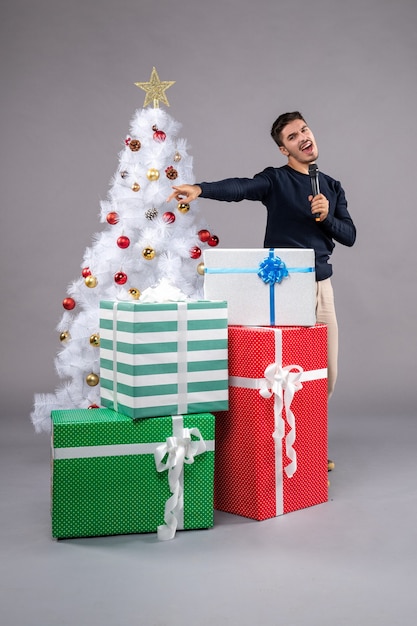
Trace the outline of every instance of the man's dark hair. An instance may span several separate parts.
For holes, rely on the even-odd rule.
[[[278,146],[283,146],[281,135],[282,131],[286,125],[295,120],[299,119],[305,122],[305,119],[299,111],[295,111],[282,114],[276,119],[272,126],[271,133],[272,138],[276,142]]]

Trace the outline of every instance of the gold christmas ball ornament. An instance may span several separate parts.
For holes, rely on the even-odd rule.
[[[181,161],[181,157],[182,158],[180,153],[178,152],[179,151],[175,152],[175,154],[173,158],[174,162],[179,163],[177,162]]]
[[[160,174],[158,170],[154,168],[150,168],[147,172],[147,176],[148,180],[153,181],[159,180]]]
[[[60,337],[59,337],[61,342],[65,342],[69,340],[70,338],[70,334],[68,330],[67,330],[60,333]]]
[[[191,206],[187,203],[185,203],[180,202],[177,206],[178,211],[179,211],[182,213],[186,213],[189,211],[190,207]]]
[[[152,260],[155,256],[155,250],[151,247],[147,247],[143,249],[142,254],[143,258],[147,260]]]
[[[135,288],[130,288],[128,291],[129,295],[130,294],[133,299],[137,300],[140,298],[140,294],[141,295],[139,290]]]
[[[137,192],[140,190],[140,186],[139,183],[135,182],[134,182],[131,187],[132,191]]]
[[[197,265],[197,273],[200,275],[204,275],[204,270],[205,266],[203,262],[202,262]]]
[[[86,378],[86,383],[90,386],[92,387],[96,386],[99,382],[99,376],[94,373],[89,373]]]
[[[94,347],[99,347],[100,345],[100,335],[97,333],[95,333],[91,335],[89,339],[90,345]]]
[[[89,288],[94,288],[97,286],[98,282],[97,278],[95,276],[91,275],[90,275],[85,278],[85,285]]]

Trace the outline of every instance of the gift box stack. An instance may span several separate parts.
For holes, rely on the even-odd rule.
[[[57,538],[150,532],[157,532],[160,539],[172,539],[177,529],[207,528],[213,525],[213,508],[258,520],[262,520],[327,501],[327,326],[316,323],[314,251],[301,249],[241,250],[215,249],[204,251],[204,300],[171,302],[107,301],[100,302],[100,381],[102,409],[52,411],[52,533]]]
[[[207,299],[224,298],[228,301],[229,323],[229,409],[216,414],[215,438],[216,443],[214,503],[216,509],[258,520],[262,520],[321,503],[328,500],[327,461],[327,326],[316,322],[316,291],[313,249],[268,249],[252,250],[217,249],[204,251],[204,294]]]
[[[160,539],[172,539],[177,529],[207,528],[213,525],[214,412],[226,410],[228,406],[228,332],[227,305],[226,301],[124,302],[101,301],[100,306],[100,375],[102,408],[52,411],[52,535],[58,538],[149,532],[157,532]]]

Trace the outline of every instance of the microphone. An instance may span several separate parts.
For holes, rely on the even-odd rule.
[[[314,197],[320,193],[319,184],[319,172],[318,167],[316,163],[309,163],[309,173],[312,190]],[[320,221],[320,214],[314,215],[315,221]]]

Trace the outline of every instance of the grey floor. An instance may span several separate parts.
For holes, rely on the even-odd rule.
[[[330,502],[261,523],[217,511],[214,529],[178,532],[173,542],[158,542],[154,534],[53,541],[50,536],[49,503],[49,443],[47,435],[35,435],[26,418],[4,420],[1,429],[0,622],[2,626],[122,626],[136,624],[145,626],[210,625],[253,626],[258,624],[296,626],[414,626],[417,622],[417,423],[416,418],[331,419],[330,448],[338,466],[331,474]]]

